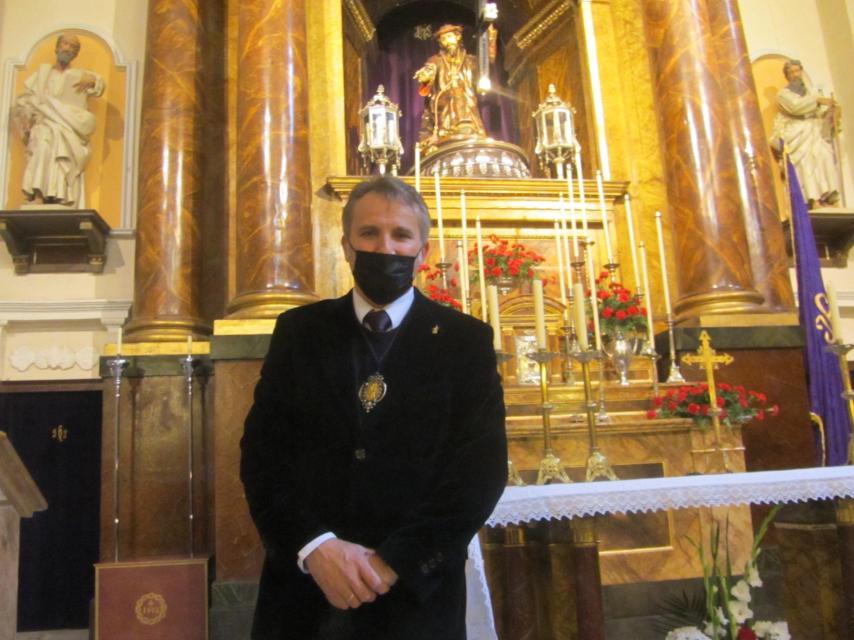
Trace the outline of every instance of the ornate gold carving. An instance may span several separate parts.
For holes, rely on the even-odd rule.
[[[567,0],[553,0],[548,3],[512,36],[512,41],[521,52],[528,48],[533,44],[544,34],[566,13],[570,10],[572,4]]]
[[[366,44],[374,38],[376,31],[368,12],[361,0],[344,0],[344,5],[347,10],[347,14],[356,28],[359,35],[363,40],[363,44]]]
[[[158,624],[165,618],[168,607],[166,601],[162,595],[152,592],[142,595],[136,602],[135,607],[135,613],[137,620],[143,624],[151,626]]]

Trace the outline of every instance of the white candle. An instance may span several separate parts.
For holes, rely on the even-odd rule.
[[[629,237],[629,241],[635,284],[635,289],[637,292],[640,288],[640,275],[638,267],[638,263],[636,250],[634,226],[631,204],[631,197],[627,192],[624,197]]]
[[[559,196],[561,211],[561,228],[562,234],[561,239],[561,243],[563,247],[563,254],[565,261],[564,267],[566,276],[565,279],[565,285],[568,291],[572,286],[572,277],[571,258],[569,246],[569,233],[567,225],[567,213],[564,204],[562,192]]]
[[[558,263],[558,283],[561,303],[564,309],[564,316],[566,319],[567,309],[567,302],[565,286],[563,248],[563,240],[558,222],[554,222],[555,246]]]
[[[663,292],[665,304],[665,310],[668,318],[672,318],[672,309],[669,291],[668,274],[665,255],[662,225],[662,214],[658,210],[655,215],[659,254],[660,254],[662,280],[663,284]]]
[[[545,314],[543,284],[541,279],[537,278],[532,281],[534,302],[535,320],[535,327],[538,349],[543,350],[547,350],[547,344],[545,320]]]
[[[463,308],[463,313],[469,313],[469,308],[468,301],[466,297],[466,289],[463,278],[462,267],[460,267],[460,302],[462,302]],[[463,255],[465,251],[462,240],[457,240],[457,259],[461,265],[463,262]],[[449,280],[448,284],[448,288],[450,288],[451,284]]]
[[[841,320],[835,288],[831,285],[827,284],[826,287],[826,293],[828,301],[833,341],[840,344],[842,343]]]
[[[493,285],[487,286],[488,294],[488,298],[490,322],[494,332],[493,341],[494,347],[496,351],[502,351],[502,340],[497,286]]]
[[[580,152],[576,149],[575,157],[576,165],[576,169],[578,177],[579,193],[579,206],[581,207],[582,217],[582,229],[584,237],[588,236],[588,218],[586,205],[585,188]]]
[[[614,264],[608,216],[606,206],[604,192],[603,178],[601,170],[597,170],[596,175],[598,195],[599,201],[603,228],[606,246],[607,259],[609,264]]]
[[[478,261],[478,277],[480,292],[481,315],[483,322],[488,322],[489,314],[486,293],[486,286],[484,270],[483,244],[481,221],[479,215],[476,218],[476,237]]]
[[[434,180],[436,204],[438,227],[438,236],[440,252],[440,259],[441,263],[446,263],[446,257],[444,235],[444,229],[442,207],[441,199],[440,180],[439,170],[437,166],[434,175]]]
[[[573,184],[573,172],[571,164],[567,164],[568,195],[569,201],[569,211],[572,233],[572,244],[573,250],[572,257],[568,261],[568,266],[571,262],[573,257],[577,257],[578,253],[578,246],[576,232],[575,209],[576,211]],[[572,282],[570,277],[569,283]],[[569,255],[568,249],[567,254]]]
[[[589,346],[585,308],[584,286],[580,282],[573,285],[574,299],[574,314],[575,318],[577,339],[581,350],[587,350]]]
[[[123,332],[122,327],[119,327],[117,333],[117,337],[116,356],[120,356],[122,352]]]
[[[460,260],[461,290],[465,300],[469,299],[469,280],[468,257],[468,244],[467,211],[465,190],[461,190],[461,213],[462,249]],[[468,314],[468,307],[467,302],[464,302],[464,309]]]
[[[414,146],[414,161],[415,183],[415,188],[420,194],[421,188],[421,155],[420,144],[416,143]]]
[[[594,272],[594,263],[592,251],[588,250],[587,254],[588,262],[588,269],[589,285],[591,293],[590,297],[591,301],[591,311],[593,319],[595,342],[596,349],[601,351],[602,347],[601,335],[599,322],[598,305],[598,299],[596,287],[596,276]],[[588,236],[588,248],[590,245],[590,240]]]
[[[645,245],[644,241],[640,241],[639,247],[641,258],[643,280],[644,292],[645,296],[644,299],[648,328],[648,337],[649,345],[654,348],[654,333],[652,308],[651,291],[649,283],[648,266]]]

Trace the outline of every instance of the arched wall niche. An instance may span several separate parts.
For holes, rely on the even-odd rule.
[[[498,20],[499,44],[498,68],[492,69],[493,95],[483,100],[488,106],[481,109],[488,132],[495,137],[520,145],[528,155],[533,175],[542,175],[534,157],[535,135],[531,115],[546,95],[550,83],[555,83],[559,95],[575,108],[577,133],[582,146],[582,159],[585,169],[596,168],[595,136],[593,131],[581,27],[575,0],[547,0],[539,2],[516,2],[500,3]],[[345,0],[344,23],[344,76],[348,174],[360,173],[357,151],[359,132],[359,110],[377,90],[377,84],[385,84],[386,92],[404,109],[404,117],[419,117],[424,105],[406,99],[400,100],[401,94],[416,86],[411,74],[437,49],[431,39],[431,50],[418,60],[413,57],[406,70],[398,69],[393,79],[380,82],[377,70],[384,67],[382,59],[397,29],[412,29],[423,23],[437,25],[448,22],[465,25],[464,42],[468,53],[475,54],[474,28],[476,21],[476,2],[411,0],[404,2],[389,0]],[[406,172],[412,161],[412,146],[416,137],[407,129],[403,138],[406,150],[403,167]]]

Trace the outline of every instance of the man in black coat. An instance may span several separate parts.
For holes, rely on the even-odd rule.
[[[344,297],[296,308],[279,316],[241,441],[241,473],[251,513],[266,550],[252,635],[254,640],[465,640],[465,562],[467,545],[494,507],[507,479],[503,397],[488,325],[426,299],[412,287],[413,274],[428,253],[429,213],[419,193],[398,179],[383,176],[356,186],[344,208],[342,248],[356,280],[354,289]]]

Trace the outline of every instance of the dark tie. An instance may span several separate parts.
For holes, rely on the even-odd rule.
[[[370,310],[365,316],[363,322],[366,327],[373,333],[383,333],[388,331],[392,326],[391,320],[387,313],[383,310]]]

